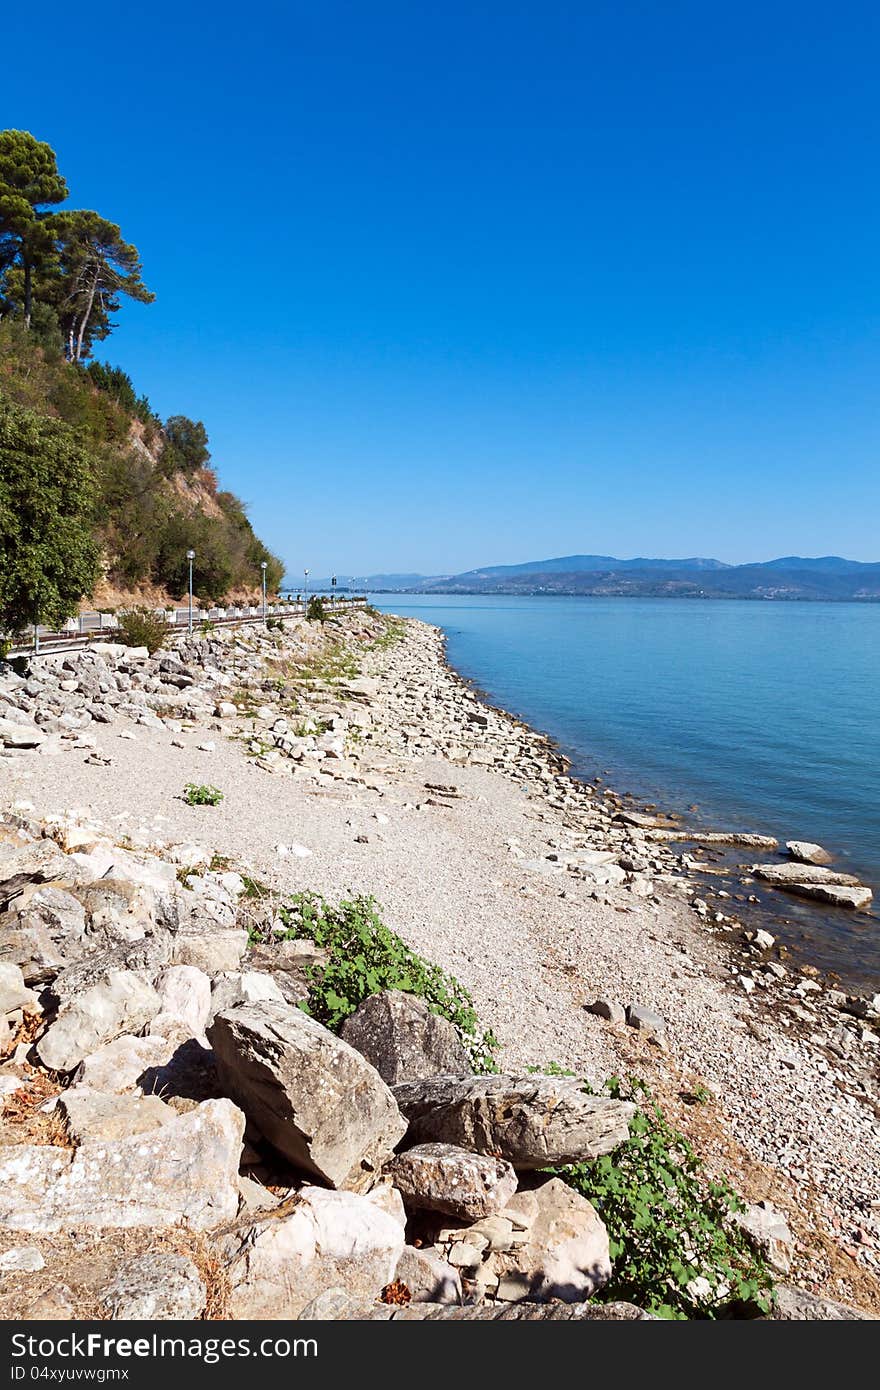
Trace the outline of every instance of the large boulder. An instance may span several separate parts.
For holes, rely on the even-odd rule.
[[[366,1195],[307,1187],[300,1192],[292,1209],[287,1204],[280,1211],[225,1235],[219,1245],[230,1288],[230,1312],[235,1319],[295,1319],[311,1300],[326,1290],[342,1284],[360,1303],[373,1303],[392,1280],[404,1247],[404,1227],[371,1193]]]
[[[23,845],[0,843],[0,905],[4,905],[29,883],[41,883],[56,880],[75,882],[79,877],[70,856],[66,856],[53,841],[44,839]]]
[[[337,1188],[359,1189],[369,1187],[407,1128],[390,1090],[360,1053],[297,1008],[276,1003],[239,1005],[216,1015],[208,1031],[222,1084],[264,1135],[291,1162]]]
[[[188,923],[185,928],[176,932],[172,939],[171,958],[173,964],[194,966],[211,975],[223,972],[236,972],[248,946],[247,931],[239,928],[219,926],[209,921]]]
[[[786,889],[797,895],[828,903],[834,906],[860,911],[870,910],[874,892],[865,885],[850,886],[836,885],[824,883],[805,882],[785,884]]]
[[[139,1031],[158,1013],[161,1001],[155,989],[134,971],[121,970],[108,972],[106,979],[63,1006],[56,1020],[39,1040],[36,1050],[43,1065],[52,1070],[63,1072],[71,1071],[87,1056],[103,1044],[123,1034]]]
[[[389,1165],[388,1172],[408,1207],[415,1209],[428,1209],[470,1221],[487,1216],[505,1206],[516,1190],[517,1177],[510,1163],[488,1154],[476,1154],[450,1144],[426,1142],[398,1155]]]
[[[500,1076],[442,1077],[395,1086],[393,1095],[409,1123],[408,1138],[417,1143],[448,1142],[477,1153],[492,1154],[507,1160],[514,1168],[527,1170],[592,1159],[612,1151],[628,1137],[628,1124],[636,1108],[629,1102],[587,1094],[578,1079],[535,1075],[524,1078]]]
[[[209,1100],[152,1132],[116,1140],[89,1140],[76,1149],[34,1145],[13,1145],[0,1149],[0,1228],[38,1233],[85,1228],[174,1227],[182,1225],[194,1230],[206,1230],[235,1218],[239,1204],[238,1175],[245,1118],[229,1100]]]
[[[434,1013],[417,996],[398,990],[386,990],[367,998],[342,1026],[341,1036],[371,1063],[389,1086],[439,1075],[462,1075],[472,1071],[467,1054],[456,1030],[446,1019]]]
[[[26,886],[11,900],[8,910],[0,915],[0,959],[20,966],[27,984],[42,984],[53,978],[56,973],[93,948],[86,938],[86,914],[82,903],[71,893],[49,884]]]

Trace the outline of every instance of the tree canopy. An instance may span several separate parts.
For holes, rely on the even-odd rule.
[[[183,415],[175,415],[168,418],[164,427],[166,442],[163,460],[166,471],[179,470],[190,475],[208,464],[211,457],[208,447],[208,434],[202,421],[194,421]]]
[[[119,310],[121,295],[146,304],[155,298],[143,282],[141,261],[136,247],[124,240],[120,227],[92,210],[54,209],[69,195],[66,183],[58,172],[55,152],[26,131],[0,130],[0,307],[5,313],[21,317],[28,329],[37,318],[52,322],[62,333],[68,360],[79,362],[90,354],[93,342],[105,339],[114,327],[110,316]]]
[[[75,433],[68,425],[12,404],[0,394],[0,629],[8,634],[19,633],[31,623],[40,622],[55,626],[76,611],[81,596],[91,590],[99,574],[99,556],[93,530],[96,494],[94,464],[88,453],[78,444]]]

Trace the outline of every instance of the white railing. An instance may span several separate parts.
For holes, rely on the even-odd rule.
[[[113,640],[114,633],[119,627],[119,617],[113,612],[91,611],[68,619],[60,631],[41,625],[32,629],[33,641],[17,645],[10,654],[37,653],[50,647],[79,645],[94,640]],[[204,623],[227,624],[239,622],[263,622],[264,614],[263,605],[246,605],[203,609],[193,606],[191,618],[193,631],[197,631]],[[268,602],[264,613],[267,619],[304,616],[306,609],[305,602]],[[367,599],[362,596],[321,596],[325,601],[329,615],[367,606]],[[163,617],[168,627],[180,631],[190,627],[189,605],[168,610],[155,609],[156,614]]]

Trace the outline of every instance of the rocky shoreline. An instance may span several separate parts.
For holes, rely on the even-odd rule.
[[[156,654],[110,647],[34,663],[30,676],[0,675],[0,790],[5,820],[0,839],[8,1059],[2,1066],[4,1146],[52,1151],[52,1162],[29,1154],[27,1177],[0,1214],[0,1270],[16,1270],[19,1315],[46,1316],[45,1290],[24,1307],[20,1290],[93,1223],[86,1212],[94,1144],[132,1146],[135,1133],[161,1132],[163,1143],[211,1151],[192,1188],[151,1212],[150,1232],[186,1222],[193,1234],[186,1251],[149,1247],[156,1259],[189,1262],[180,1287],[205,1289],[199,1312],[148,1312],[149,1317],[211,1315],[203,1242],[222,1230],[226,1258],[242,1271],[237,1316],[299,1316],[304,1309],[265,1291],[290,1284],[290,1261],[304,1234],[364,1223],[382,1252],[354,1293],[432,1275],[458,1300],[462,1281],[492,1303],[500,1290],[543,1286],[548,1243],[528,1234],[567,1212],[580,1240],[602,1239],[568,1189],[544,1192],[519,1228],[518,1197],[534,1196],[517,1150],[509,1173],[468,1168],[468,1125],[432,1101],[445,1118],[419,1138],[404,1080],[387,1083],[389,1055],[374,1053],[369,1066],[394,1103],[356,1161],[387,1178],[362,1185],[275,1139],[276,1150],[341,1189],[300,1186],[294,1213],[282,1211],[292,1189],[272,1193],[271,1216],[242,1215],[257,1183],[235,1156],[240,1115],[265,1140],[275,1121],[257,1119],[238,1070],[264,1065],[267,1017],[289,1055],[304,1056],[299,1017],[289,1020],[302,959],[270,964],[249,941],[247,884],[260,880],[270,901],[290,890],[374,892],[406,944],[458,976],[501,1043],[499,1065],[521,1085],[529,1067],[552,1063],[590,1077],[641,1075],[713,1166],[734,1176],[747,1199],[771,1203],[776,1257],[806,1291],[879,1309],[877,1000],[824,987],[812,969],[793,963],[766,929],[737,922],[738,903],[725,888],[712,893],[699,850],[715,842],[610,791],[576,782],[550,740],[485,702],[447,665],[441,633],[423,624],[352,615],[326,635],[300,622],[275,635],[253,629],[207,634]],[[404,1220],[453,1164],[454,1186],[497,1187],[495,1209],[453,1229],[403,1277]],[[769,841],[738,836],[744,871],[847,892],[828,866],[774,855]],[[113,1269],[90,1275],[68,1301],[76,1317],[124,1286],[122,1238]],[[94,1190],[120,1232],[140,1226],[101,1168]],[[219,806],[190,807],[180,797],[185,782],[208,782],[225,791]],[[382,1044],[399,1061],[402,1030],[388,1014]],[[413,1153],[406,1176],[389,1156],[403,1136]],[[275,1081],[290,1111],[293,1068]],[[430,1152],[418,1168],[418,1147],[452,1147],[452,1159]],[[68,1194],[73,1186],[87,1194],[73,1216]],[[105,879],[129,885],[109,902]],[[593,1292],[580,1280],[571,1307]],[[99,993],[84,1017],[81,994]],[[422,1093],[434,1071],[423,1057]],[[332,1316],[353,1315],[337,1298]]]

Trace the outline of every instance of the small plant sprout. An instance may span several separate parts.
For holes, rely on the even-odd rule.
[[[184,787],[183,799],[189,806],[216,806],[223,800],[224,796],[223,792],[212,786],[189,783]]]

